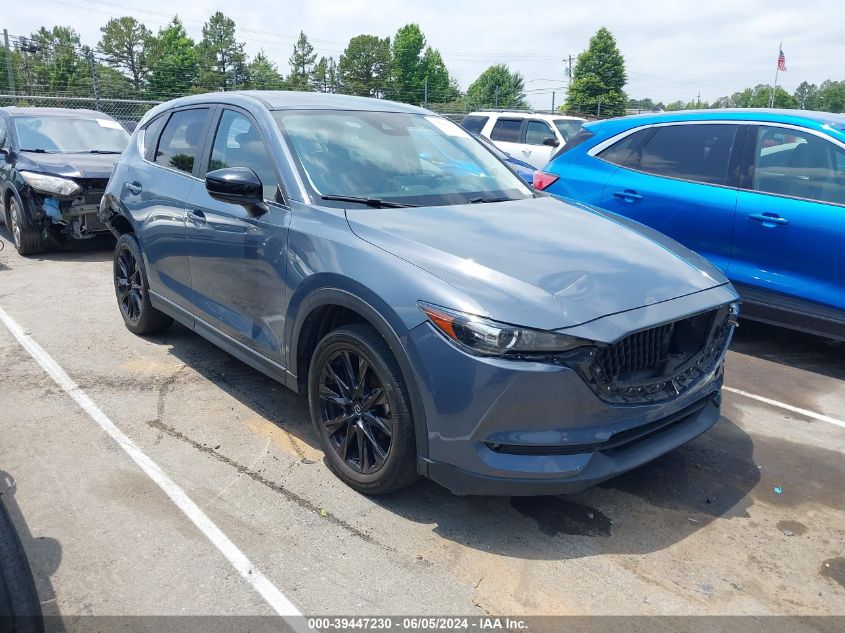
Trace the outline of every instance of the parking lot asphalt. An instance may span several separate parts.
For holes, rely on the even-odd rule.
[[[845,615],[845,344],[743,321],[728,356],[723,418],[704,436],[645,467],[575,496],[515,498],[458,497],[426,481],[387,497],[369,498],[354,493],[328,472],[310,426],[304,400],[179,325],[150,339],[131,335],[122,324],[113,294],[109,243],[24,259],[16,254],[6,231],[0,228],[0,308],[59,365],[98,409],[172,480],[275,587],[306,614],[786,614]],[[0,327],[0,499],[14,498],[14,520],[30,560],[46,614],[271,614],[272,608],[231,561],[24,348],[6,327]]]

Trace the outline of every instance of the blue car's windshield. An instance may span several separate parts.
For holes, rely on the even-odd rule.
[[[461,204],[476,201],[520,199],[532,197],[533,193],[524,183],[466,131],[447,120],[433,115],[360,111],[289,111],[274,111],[274,117],[297,157],[303,176],[318,196],[349,196],[422,206]]]
[[[69,116],[21,116],[13,118],[19,146],[21,150],[38,150],[54,153],[84,153],[89,152],[120,153],[127,147],[129,135],[123,127],[111,118],[91,116]]]

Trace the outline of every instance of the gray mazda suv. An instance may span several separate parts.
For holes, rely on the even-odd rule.
[[[574,492],[629,470],[693,439],[718,421],[724,356],[737,318],[737,293],[717,269],[667,237],[629,220],[532,190],[506,165],[460,127],[424,109],[388,101],[337,95],[287,92],[246,92],[189,96],[155,107],[138,125],[109,182],[99,214],[118,238],[113,267],[117,303],[127,328],[138,335],[160,332],[175,319],[241,360],[307,396],[313,425],[329,468],[356,491],[384,494],[425,476],[459,494],[535,495]]]

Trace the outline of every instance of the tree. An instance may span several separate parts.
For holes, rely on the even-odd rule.
[[[845,112],[845,81],[839,81],[825,80],[819,87],[816,106],[818,110],[829,112]]]
[[[518,72],[511,72],[505,64],[499,64],[488,67],[469,87],[466,96],[468,107],[472,109],[493,108],[526,108],[524,86],[524,77]]]
[[[818,87],[814,84],[803,81],[796,89],[794,95],[798,108],[810,110],[815,110],[817,105]]]
[[[203,37],[199,45],[200,83],[204,88],[213,90],[220,89],[225,90],[235,88],[246,80],[246,56],[244,52],[244,44],[236,41],[234,21],[218,11],[211,16],[202,29]]]
[[[460,95],[460,90],[455,80],[450,74],[438,50],[427,47],[421,61],[421,70],[424,88],[427,84],[427,94],[423,93],[428,102],[442,103],[452,101]]]
[[[30,90],[47,93],[54,95],[62,93],[75,94],[81,85],[91,77],[90,63],[84,56],[79,34],[70,27],[55,26],[50,31],[42,26],[38,32],[33,34],[31,40],[37,50],[35,54],[24,53],[24,73]]]
[[[332,57],[320,57],[312,72],[311,82],[314,91],[325,93],[334,93],[338,91],[338,71],[337,64]]]
[[[129,78],[136,91],[140,91],[144,81],[149,71],[146,60],[146,53],[147,43],[151,34],[147,27],[132,17],[111,18],[101,29],[102,35],[98,48],[106,55],[107,62],[112,66],[123,71]]]
[[[289,60],[291,72],[288,78],[288,83],[293,90],[310,90],[310,81],[317,56],[305,33],[301,31],[298,40],[294,45],[293,52]]]
[[[279,72],[276,64],[267,57],[262,49],[255,56],[252,61],[248,64],[247,71],[249,85],[252,89],[267,90],[282,90],[287,88],[285,80]]]
[[[424,83],[424,70],[422,64],[422,54],[426,43],[425,38],[418,24],[412,23],[399,28],[393,40],[391,77],[392,83],[390,96],[393,100],[408,102],[419,102],[423,101]]]
[[[149,94],[157,98],[168,98],[189,93],[197,78],[198,66],[198,50],[193,40],[187,35],[181,22],[177,16],[171,22],[148,40],[146,54],[149,71],[147,89]]]
[[[389,82],[391,63],[390,38],[381,38],[371,35],[359,35],[352,38],[339,58],[338,71],[342,92],[362,96],[382,96]]]
[[[579,55],[573,70],[573,76],[567,96],[566,108],[571,111],[579,110],[591,113],[601,113],[609,115],[624,115],[625,105],[625,95],[623,89],[626,82],[626,76],[624,60],[610,31],[602,26],[590,40],[588,48]]]

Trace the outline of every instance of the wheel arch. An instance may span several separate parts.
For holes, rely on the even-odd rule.
[[[404,333],[404,328],[397,330],[396,324],[402,322],[394,312],[391,319],[372,304],[381,303],[381,308],[386,308],[387,304],[372,299],[368,301],[351,291],[334,286],[325,286],[307,293],[297,304],[290,324],[288,364],[290,371],[296,374],[292,386],[301,393],[307,392],[307,373],[313,352],[320,339],[330,331],[348,323],[361,322],[371,325],[384,339],[397,361],[410,398],[411,411],[414,422],[418,456],[427,456],[428,450],[426,417],[422,399],[408,355],[401,341],[400,332]]]
[[[120,238],[122,234],[131,233],[137,235],[136,229],[130,213],[126,209],[120,200],[112,194],[106,193],[103,198],[98,214],[99,218],[107,225],[115,238]]]

